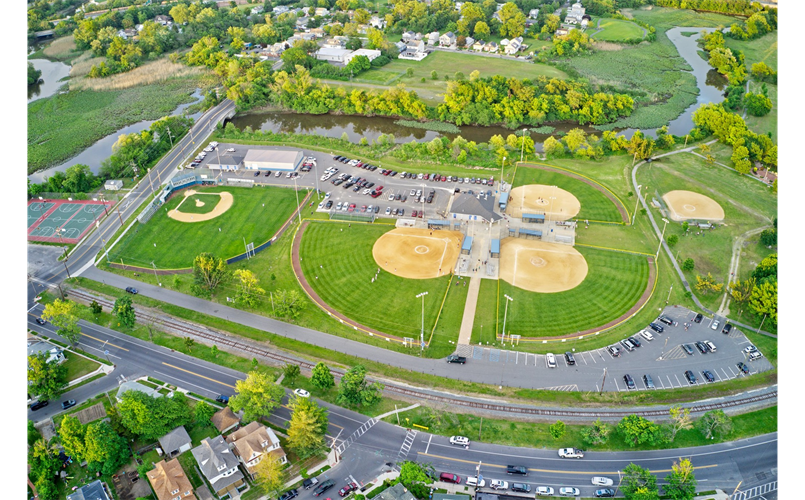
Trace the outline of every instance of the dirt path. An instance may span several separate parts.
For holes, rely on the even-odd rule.
[[[741,250],[746,239],[749,237],[759,233],[771,226],[764,226],[759,228],[753,229],[739,236],[734,242],[731,261],[729,270],[729,274],[726,279],[727,284],[731,283],[738,274]],[[726,290],[717,314],[722,315],[726,317],[729,313],[729,306],[731,301],[731,297],[728,290]]]
[[[479,292],[480,288],[481,278],[477,277],[471,277],[461,325],[459,335],[458,344],[469,345],[471,341],[471,337]]]

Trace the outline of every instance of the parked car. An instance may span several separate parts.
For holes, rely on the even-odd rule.
[[[611,498],[615,496],[615,490],[614,490],[610,488],[603,488],[605,489],[600,489],[595,491],[594,496],[597,498]]]
[[[628,340],[636,347],[641,347],[640,341],[637,338],[633,337],[628,337]]]
[[[728,334],[732,331],[733,325],[730,323],[726,323],[723,328],[721,333]]]
[[[574,458],[579,459],[584,457],[584,453],[582,449],[568,448],[558,449],[559,456],[563,458]]]
[[[703,341],[703,342],[706,347],[707,347],[710,352],[715,353],[716,351],[716,347],[711,341],[707,340]]]
[[[665,316],[661,316],[657,320],[665,324],[671,326],[673,325],[673,320]]]
[[[562,496],[580,496],[580,491],[578,488],[572,487],[561,487],[559,490],[559,495]]]
[[[63,401],[61,404],[62,409],[68,409],[73,407],[77,404],[75,400],[70,399],[70,400]]]
[[[652,334],[645,330],[643,330],[640,332],[640,336],[649,341],[652,341],[654,338]]]
[[[613,346],[608,346],[608,350],[613,357],[619,357],[620,355],[620,348],[616,346],[612,345]]]
[[[715,381],[715,377],[713,373],[708,370],[704,370],[703,369],[702,374],[707,381],[709,382],[713,382]]]
[[[693,351],[692,347],[688,344],[682,344],[681,346],[685,352],[689,355],[693,355]]]
[[[650,323],[650,325],[649,325],[651,329],[658,333],[662,333],[664,330],[664,328],[660,325],[656,323]]]
[[[304,389],[298,388],[293,391],[296,396],[304,398],[308,398],[310,395],[310,393]]]
[[[339,494],[342,498],[346,496],[353,491],[357,490],[359,488],[357,484],[353,482],[351,482],[339,490]]]
[[[313,477],[312,478],[308,478],[303,481],[302,485],[304,489],[308,489],[313,486],[317,484],[318,484],[318,482],[317,478]]]
[[[700,313],[698,313],[694,319],[693,321],[696,323],[701,323],[701,322],[703,319],[703,315]]]
[[[132,294],[137,294],[138,292],[138,290],[132,287],[127,287],[126,286],[125,291]]]
[[[449,439],[450,444],[464,446],[469,445],[469,441],[470,442],[468,438],[464,436],[451,436]]]
[[[720,322],[717,320],[715,320],[711,325],[711,329],[714,330],[718,330],[719,325],[720,327]]]
[[[452,363],[465,364],[466,362],[466,357],[461,356],[454,354],[450,354],[446,359],[447,363]]]
[[[281,495],[278,499],[279,500],[290,500],[298,496],[298,491],[295,489],[290,489]]]
[[[220,395],[214,400],[217,402],[224,404],[228,404],[229,400],[229,397],[224,395]]]
[[[536,496],[552,496],[554,492],[553,488],[548,486],[537,486],[536,490],[535,492]]]
[[[461,480],[460,476],[450,473],[444,472],[440,474],[439,479],[440,481],[445,482],[457,484],[460,484]]]
[[[633,343],[628,339],[625,339],[620,342],[624,347],[627,351],[633,351],[635,347]]]
[[[633,379],[629,374],[625,374],[623,378],[625,385],[626,383],[627,389],[635,389],[636,387]]]
[[[591,481],[592,485],[597,486],[611,486],[614,484],[613,480],[607,477],[596,476],[591,479]]]
[[[511,465],[507,465],[507,474],[512,475],[518,475],[527,476],[528,474],[528,469],[524,466]]]
[[[511,491],[516,492],[530,493],[532,487],[528,484],[520,483],[513,483],[511,486]]]
[[[748,357],[749,361],[754,361],[763,357],[762,353],[758,352],[760,351],[756,351],[751,353],[750,353]]]
[[[495,480],[491,480],[490,485],[492,489],[500,490],[504,490],[508,489],[508,482],[501,480],[493,479]]]
[[[737,365],[738,368],[742,373],[747,374],[750,372],[749,367],[742,362],[739,362]]]
[[[754,352],[756,352],[759,350],[753,345],[749,345],[749,346],[743,349],[743,352],[750,354]]]
[[[334,486],[335,484],[334,480],[328,479],[320,484],[313,492],[313,495],[317,497]]]
[[[486,483],[484,479],[478,480],[478,478],[473,476],[468,476],[465,482],[466,485],[471,487],[482,488],[486,486]]]
[[[698,381],[694,373],[690,370],[686,370],[684,374],[686,378],[690,384],[694,384]]]
[[[30,406],[31,411],[36,411],[47,406],[49,404],[48,400],[41,400],[43,401],[38,401],[34,403]]]
[[[556,366],[556,362],[555,355],[551,353],[547,353],[546,356],[546,364],[548,368],[555,368]]]
[[[574,356],[572,352],[568,351],[569,352],[565,352],[565,355],[566,363],[571,366],[576,364]]]
[[[695,344],[696,348],[701,352],[699,353],[705,354],[709,352],[709,350],[706,345],[702,342],[698,340]]]

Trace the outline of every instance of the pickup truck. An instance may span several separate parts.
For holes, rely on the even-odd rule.
[[[450,355],[446,358],[446,359],[448,363],[454,363],[465,364],[466,362],[466,357],[460,356],[454,354]]]
[[[579,459],[584,457],[584,453],[583,450],[572,448],[565,448],[563,449],[559,449],[558,452],[559,456],[563,458],[575,458]]]
[[[520,475],[527,476],[528,472],[527,468],[523,466],[507,465],[507,474],[512,475]]]

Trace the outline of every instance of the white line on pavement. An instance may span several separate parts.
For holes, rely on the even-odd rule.
[[[433,435],[431,434],[430,434],[426,448],[426,449],[424,453],[427,454],[430,446]]]

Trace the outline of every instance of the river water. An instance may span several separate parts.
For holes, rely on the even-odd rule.
[[[29,103],[38,99],[48,97],[56,93],[67,82],[62,80],[68,78],[71,67],[61,62],[56,62],[43,59],[29,59],[28,61],[32,63],[34,67],[42,72],[41,78],[42,82],[28,87],[28,101]]]

